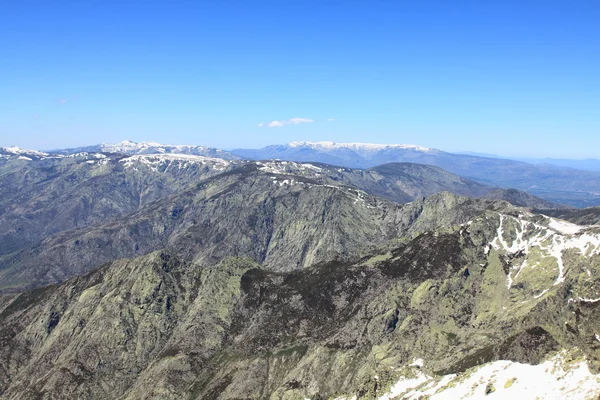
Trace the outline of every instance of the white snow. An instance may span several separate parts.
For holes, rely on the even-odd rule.
[[[545,362],[537,365],[532,365],[509,361],[498,361],[487,363],[461,374],[452,374],[436,378],[427,375],[418,370],[415,371],[416,377],[400,379],[389,392],[378,398],[383,400],[394,399],[407,399],[416,400],[422,398],[434,400],[485,399],[596,399],[600,388],[600,375],[595,375],[590,372],[585,360],[576,361],[568,365],[564,362],[566,351],[557,354]],[[494,390],[487,393],[492,386]]]
[[[323,172],[323,168],[318,167],[311,164],[277,160],[273,160],[264,162],[258,161],[254,162],[259,166],[259,170],[274,174],[287,175],[298,175],[312,177],[317,177],[321,176]]]
[[[419,358],[420,359],[415,359],[410,365],[410,366],[414,366],[420,368],[422,368],[424,365],[424,360]]]
[[[35,150],[23,149],[16,146],[11,146],[9,147],[0,147],[0,151],[14,155],[17,155],[25,157],[28,156],[39,157],[43,157],[48,156],[48,153],[42,152]]]
[[[396,398],[401,395],[407,392],[411,389],[416,388],[428,381],[432,380],[431,376],[426,375],[417,369],[415,372],[416,377],[412,378],[404,379],[399,380],[398,382],[391,387],[389,392],[379,397],[379,400],[388,400]]]
[[[592,299],[580,297],[576,297],[578,298],[572,298],[568,299],[568,303],[575,302],[576,302],[595,303],[599,301],[600,301],[600,298]]]
[[[565,268],[563,261],[563,252],[568,249],[578,249],[583,256],[591,256],[597,253],[600,248],[600,235],[583,231],[584,227],[548,217],[548,226],[540,225],[527,220],[506,215],[498,214],[500,219],[495,238],[491,241],[490,246],[497,250],[503,250],[512,255],[522,251],[525,255],[534,247],[542,251],[547,256],[555,258],[557,264],[558,272],[554,285],[558,285],[564,281]],[[522,270],[528,266],[526,258],[520,265],[512,266],[507,277],[507,286],[510,290],[514,280],[518,277]],[[516,227],[516,237],[509,246],[503,236],[505,227],[510,219]],[[526,240],[524,237],[526,232],[529,236]],[[483,250],[487,253],[488,247]]]
[[[285,166],[288,164],[282,164],[282,162],[280,161],[270,161],[268,162],[256,162],[257,165],[259,165],[259,170],[275,174],[288,174],[288,168]]]
[[[224,170],[230,163],[229,161],[218,158],[213,158],[189,154],[165,153],[167,154],[159,154],[137,155],[132,156],[119,160],[120,163],[129,168],[136,168],[136,164],[143,164],[149,167],[155,172],[159,172],[158,169],[159,166],[165,166],[163,172],[167,172],[170,168],[176,166],[179,170],[184,169],[194,164],[198,164],[207,165],[216,170]]]
[[[134,142],[126,140],[119,143],[113,144],[109,144],[103,143],[99,145],[102,152],[113,153],[132,154],[130,155],[141,154],[193,154],[200,155],[197,153],[213,150],[218,154],[228,154],[224,151],[210,148],[205,146],[187,145],[171,145],[154,142]]]
[[[558,220],[554,218],[550,218],[549,227],[561,233],[570,234],[574,234],[580,232],[582,229],[582,227],[564,220]]]
[[[400,149],[417,151],[422,152],[440,152],[437,150],[421,146],[409,144],[378,144],[354,142],[348,143],[338,143],[329,141],[319,142],[300,141],[298,142],[290,142],[287,146],[295,148],[300,147],[310,148],[322,151],[330,151],[343,149],[347,149],[364,154],[369,153],[373,153],[384,150],[395,149]]]
[[[323,171],[323,169],[319,167],[315,166],[311,164],[300,164],[301,167],[313,170],[319,172]]]

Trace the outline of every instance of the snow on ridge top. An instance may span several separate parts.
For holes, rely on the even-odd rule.
[[[566,234],[575,234],[580,232],[583,228],[583,227],[564,220],[550,218],[549,227],[561,233]]]
[[[113,144],[109,144],[103,143],[99,146],[105,151],[128,152],[143,151],[151,149],[155,149],[156,151],[161,153],[166,151],[168,149],[182,150],[201,149],[209,149],[205,146],[187,145],[167,145],[155,142],[134,142],[126,140],[119,143]]]
[[[319,142],[300,141],[298,142],[292,142],[288,143],[288,146],[293,147],[309,147],[321,150],[331,150],[347,148],[347,149],[367,151],[377,151],[389,149],[402,149],[413,150],[423,152],[431,152],[436,150],[422,146],[407,144],[378,144],[354,142],[344,143],[333,142],[329,141]]]
[[[193,165],[204,165],[216,171],[224,171],[230,165],[230,161],[219,158],[214,158],[190,154],[167,153],[163,154],[138,154],[119,160],[125,168],[133,168],[135,171],[140,164],[145,165],[155,172],[161,172],[163,173],[175,166],[179,170],[186,169]]]
[[[25,149],[20,148],[17,146],[11,146],[9,147],[1,147],[0,150],[4,152],[16,155],[23,155],[28,156],[26,155],[32,156],[43,157],[48,156],[48,153],[43,152],[35,150]]]
[[[160,161],[194,161],[203,163],[208,162],[212,162],[218,164],[229,165],[230,161],[219,158],[208,157],[204,156],[191,154],[171,153],[165,153],[163,154],[139,154],[133,155],[129,157],[121,159],[120,162],[127,163],[134,161],[143,161],[141,160],[155,161],[159,162]]]
[[[135,142],[126,140],[121,142],[112,144],[110,143],[102,143],[99,145],[103,150],[108,149],[113,149],[125,151],[141,151],[151,149],[155,149],[159,152],[166,150],[213,150],[222,153],[227,153],[226,151],[208,146],[185,144],[164,144],[156,142]]]

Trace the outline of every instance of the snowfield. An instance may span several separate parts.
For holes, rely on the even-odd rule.
[[[462,374],[454,374],[433,378],[420,371],[415,371],[417,378],[400,379],[387,393],[379,397],[380,400],[403,399],[418,400],[424,396],[431,400],[488,399],[575,399],[579,400],[588,399],[597,399],[600,389],[600,375],[595,375],[590,372],[584,359],[572,362],[564,361],[569,358],[567,352],[563,351],[553,356],[545,362],[538,365],[532,365],[509,361],[499,361],[491,362],[467,371]]]
[[[590,372],[585,359],[572,356],[577,350],[568,351],[564,350],[551,356],[544,362],[537,365],[532,365],[503,360],[491,362],[469,369],[463,373],[438,376],[430,376],[422,370],[422,366],[415,363],[408,366],[407,376],[400,379],[385,392],[378,397],[379,400],[480,400],[496,399],[531,400],[539,399],[550,400],[596,400],[600,391],[600,376]],[[355,400],[357,396],[337,397],[335,400]]]

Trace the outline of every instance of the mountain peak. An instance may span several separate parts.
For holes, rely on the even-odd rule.
[[[23,149],[17,146],[12,146],[8,147],[0,147],[0,153],[4,153],[9,155],[28,156],[41,157],[48,156],[48,153],[41,152],[36,150],[27,149]]]

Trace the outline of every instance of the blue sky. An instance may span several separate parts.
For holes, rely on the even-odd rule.
[[[452,151],[472,151],[515,156],[600,157],[600,3],[596,1],[377,1],[227,1],[18,1],[0,1],[0,144],[45,149],[125,140],[201,144],[224,148],[255,147],[297,140],[361,141],[379,143],[411,143]]]

